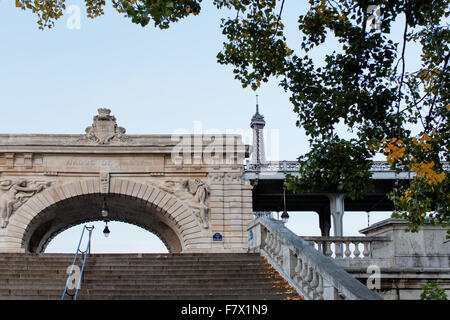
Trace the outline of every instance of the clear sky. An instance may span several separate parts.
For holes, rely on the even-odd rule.
[[[216,54],[221,50],[224,39],[220,29],[220,18],[226,16],[227,12],[219,12],[205,0],[200,15],[187,18],[164,31],[150,26],[143,28],[122,17],[108,5],[104,16],[91,20],[86,18],[81,1],[67,1],[67,6],[74,5],[81,7],[81,23],[79,29],[69,29],[71,14],[66,13],[57,23],[54,29],[43,31],[38,30],[34,14],[16,9],[13,1],[0,0],[0,133],[82,134],[100,107],[108,107],[116,117],[119,125],[126,128],[128,134],[169,134],[181,128],[193,133],[195,121],[201,121],[203,130],[218,130],[225,133],[230,130],[248,130],[251,117],[255,111],[255,92],[248,88],[244,89],[233,76],[231,67],[219,65],[216,61]],[[294,160],[300,155],[308,151],[308,143],[303,131],[295,126],[296,117],[289,102],[289,95],[280,88],[275,80],[263,85],[258,92],[260,109],[267,122],[266,131],[268,139],[267,155],[270,160]],[[165,249],[159,239],[148,232],[128,224],[110,222],[111,236],[106,240],[101,233],[104,223],[96,223],[93,248],[94,252],[159,252]],[[283,13],[289,47],[299,50],[300,44],[296,23],[299,14],[306,11],[303,1],[286,1]],[[291,213],[290,227],[300,235],[319,235],[318,216],[314,213]],[[47,251],[74,251],[82,228],[78,225],[62,233],[51,242]],[[357,236],[358,230],[368,225],[366,213],[349,213],[344,216],[344,234]],[[389,213],[372,213],[371,223],[387,218]],[[270,141],[272,137],[278,137],[276,145]],[[250,137],[245,136],[247,144]]]

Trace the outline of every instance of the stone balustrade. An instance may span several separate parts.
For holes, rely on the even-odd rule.
[[[383,237],[325,237],[303,236],[302,238],[326,256],[337,259],[369,259],[373,258],[373,253],[374,243],[377,242],[390,241],[389,238]]]
[[[261,217],[251,222],[248,229],[249,233],[249,250],[253,252],[260,252],[261,255],[267,258],[268,262],[306,299],[311,300],[337,300],[341,299],[358,300],[379,300],[381,298],[349,274],[343,269],[334,263],[333,259],[324,255],[300,237],[295,234],[278,221],[265,217]]]

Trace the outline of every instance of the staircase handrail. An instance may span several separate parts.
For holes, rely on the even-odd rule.
[[[79,253],[81,253],[83,261],[82,266],[79,277],[79,279],[77,279],[77,283],[76,290],[73,296],[73,300],[77,300],[78,293],[83,275],[86,263],[87,255],[91,253],[91,240],[92,232],[95,226],[89,226],[84,225],[81,235],[74,258],[70,271],[68,275],[64,291],[60,300],[64,300],[65,296],[70,294],[67,292],[69,284],[73,271]],[[80,248],[84,235],[85,229],[89,232],[87,245],[85,251],[81,251]]]
[[[262,256],[266,257],[268,261],[297,291],[307,299],[328,299],[333,300],[338,299],[361,300],[379,300],[382,298],[335,263],[334,261],[317,250],[307,242],[295,234],[280,222],[276,220],[264,217],[251,221],[248,229],[251,234],[249,237],[249,250],[259,252]]]

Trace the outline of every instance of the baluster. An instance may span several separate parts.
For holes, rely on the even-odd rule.
[[[314,242],[317,244],[317,249],[319,252],[323,252],[323,249],[322,242],[318,241]]]
[[[277,261],[277,238],[276,234],[273,234],[272,249],[272,256],[275,262]]]
[[[277,241],[278,247],[278,253],[277,251],[278,257],[278,261],[281,266],[283,263],[283,239],[280,237],[278,237],[278,243]]]
[[[312,279],[310,283],[311,291],[312,289],[312,298],[314,299],[316,296],[317,295],[316,290],[319,284],[318,273],[318,272],[312,269]]]
[[[311,282],[313,275],[313,268],[308,264],[306,268],[307,270],[307,272],[304,280],[305,282],[305,292],[309,297],[312,290],[311,286]]]
[[[271,243],[270,250],[272,259],[273,258],[275,258],[275,253],[276,243],[276,239],[275,234],[272,234],[271,237]]]
[[[308,283],[308,285],[309,285],[312,279],[313,273],[313,269],[312,267],[308,262],[307,267],[307,273],[305,279]]]
[[[330,241],[326,241],[325,244],[325,255],[329,257],[331,257],[333,253],[331,249],[331,244],[330,246],[331,242]]]
[[[297,255],[296,266],[294,270],[295,272],[294,277],[295,281],[301,285],[302,281],[301,277],[302,269],[302,261],[299,255],[298,257]]]
[[[368,241],[364,241],[363,244],[364,245],[363,256],[364,258],[368,258],[370,254],[370,252],[369,248],[370,242]]]
[[[302,260],[302,266],[301,277],[303,286],[307,285],[306,284],[306,278],[308,270],[307,269],[308,265],[306,261],[304,260]]]
[[[355,249],[353,253],[354,254],[354,258],[357,259],[359,258],[361,252],[360,252],[358,247],[359,243],[360,242],[356,241],[354,242],[355,246]]]
[[[268,254],[269,248],[269,243],[270,233],[266,231],[266,236],[264,242],[265,240],[264,245],[264,252],[265,250]]]
[[[323,284],[323,277],[318,272],[318,277],[319,283],[316,290],[316,295],[318,295],[314,298],[317,300],[323,300],[323,291],[324,293]]]
[[[335,244],[335,258],[342,258],[342,254],[343,242],[339,240],[338,240],[334,242]]]
[[[267,236],[267,242],[266,251],[270,257],[271,256],[272,256],[271,252],[272,248],[272,237],[273,237],[272,233],[268,233]]]
[[[269,248],[269,253],[271,257],[273,256],[274,240],[274,234],[271,233],[270,237]]]
[[[345,253],[345,258],[350,258],[351,254],[350,246],[350,242],[349,241],[345,241],[346,251],[345,249],[344,255]]]
[[[278,246],[277,235],[275,234],[273,234],[272,249],[272,256],[274,261],[277,262],[277,258],[278,256],[277,254],[278,250]]]
[[[279,261],[279,259],[280,243],[278,235],[275,235],[274,238],[273,255],[274,253],[274,261],[278,263]]]

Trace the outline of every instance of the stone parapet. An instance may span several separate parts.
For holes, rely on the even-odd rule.
[[[429,268],[450,268],[450,242],[446,240],[447,229],[443,228],[439,226],[425,225],[417,232],[405,232],[408,226],[408,222],[404,220],[390,218],[374,224],[359,231],[369,237],[382,237],[387,238],[391,241],[383,242],[377,242],[372,249],[373,258],[384,259],[389,260],[389,267],[396,268],[408,268],[412,267]]]

